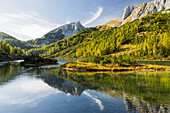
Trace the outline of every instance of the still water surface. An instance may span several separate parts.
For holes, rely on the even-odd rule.
[[[170,66],[170,61],[137,61],[138,63],[143,64],[151,64],[165,66]]]
[[[0,113],[86,113],[91,112],[96,113],[100,112],[111,113],[109,112],[115,113],[138,112],[161,112],[166,113],[170,112],[170,72],[151,72],[125,73],[121,74],[117,73],[101,73],[73,72],[69,72],[56,67],[60,65],[53,66],[50,69],[50,66],[45,66],[37,68],[31,67],[23,67],[19,65],[15,62],[10,62],[12,63],[7,63],[0,66]],[[59,62],[66,62],[63,60]]]

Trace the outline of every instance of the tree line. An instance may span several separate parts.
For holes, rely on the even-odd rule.
[[[38,54],[42,56],[50,57],[65,58],[84,58],[88,57],[97,56],[109,55],[118,52],[120,52],[122,46],[127,44],[131,45],[135,45],[136,47],[135,51],[128,53],[127,54],[137,59],[153,59],[168,58],[170,54],[170,13],[166,13],[158,12],[159,13],[152,14],[136,20],[132,22],[123,25],[119,27],[115,27],[110,29],[105,30],[101,30],[94,27],[95,28],[88,28],[79,32],[76,34],[72,36],[42,47],[31,49],[26,53],[31,54]]]
[[[25,50],[20,48],[21,47],[13,47],[9,44],[8,44],[4,41],[5,42],[0,42],[0,52],[3,53],[9,54],[12,55],[25,55]]]

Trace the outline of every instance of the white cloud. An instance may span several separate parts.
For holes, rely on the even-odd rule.
[[[68,24],[72,21],[70,21],[70,16],[65,17],[67,18],[67,20],[66,24]]]
[[[101,16],[99,15],[101,15],[103,11],[103,7],[99,7],[97,12],[96,13],[92,12],[90,12],[92,16],[93,17],[84,23],[83,24],[84,26],[89,24],[95,20],[99,17]]]
[[[17,34],[21,36],[24,36],[32,38],[37,38],[43,36],[44,34],[58,26],[60,25],[58,24],[49,22],[41,17],[35,12],[31,11],[32,12],[24,13],[20,13],[4,14],[0,14],[0,31],[6,32],[12,34]],[[25,40],[24,38],[23,40]]]

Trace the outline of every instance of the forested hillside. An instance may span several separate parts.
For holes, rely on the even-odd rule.
[[[2,61],[6,61],[21,58],[19,57],[25,56],[25,50],[18,47],[12,47],[9,43],[8,45],[4,40],[3,44],[1,41],[0,43],[0,63]]]
[[[121,47],[125,45],[131,45],[135,46],[135,50],[130,52],[127,51],[126,53],[136,58],[150,59],[154,59],[167,58],[170,54],[170,14],[168,10],[166,11],[161,11],[157,13],[146,16],[129,23],[123,25],[119,27],[115,27],[107,30],[99,30],[95,28],[89,28],[79,32],[77,34],[70,37],[69,38],[58,41],[49,45],[44,46],[41,48],[32,49],[28,51],[28,54],[39,54],[43,56],[51,57],[64,58],[80,58],[93,56],[112,55],[110,54],[121,52]]]
[[[27,42],[23,41],[21,41],[5,33],[1,32],[0,33],[0,42],[4,42],[4,41],[9,44],[13,47],[15,47],[13,46],[19,47],[23,49],[28,49],[26,50],[33,48],[33,46],[29,45]]]

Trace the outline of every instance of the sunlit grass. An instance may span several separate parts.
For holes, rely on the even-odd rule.
[[[83,62],[69,62],[65,64],[60,67],[67,68],[80,69],[84,69],[88,71],[88,70],[91,71],[95,70],[96,71],[103,71],[101,70],[106,71],[130,71],[139,70],[137,71],[146,70],[153,70],[151,71],[155,70],[153,71],[160,70],[164,70],[168,69],[169,71],[170,67],[165,66],[151,65],[144,65],[132,66],[124,67],[120,66],[117,64],[108,64],[105,66],[104,66],[100,64],[91,63]]]

